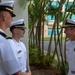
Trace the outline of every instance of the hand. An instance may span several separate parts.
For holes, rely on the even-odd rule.
[[[27,73],[21,72],[20,71],[20,75],[27,75]]]
[[[27,75],[31,75],[31,71],[28,71]]]

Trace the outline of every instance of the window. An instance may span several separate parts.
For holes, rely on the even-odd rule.
[[[54,1],[51,3],[52,7],[57,8],[59,7],[59,2],[55,1]]]
[[[67,3],[69,4],[65,3],[65,10],[69,11],[69,10],[73,4],[73,2],[69,2]]]
[[[48,30],[48,35],[51,35],[52,31],[52,29],[50,27]],[[60,29],[59,29],[57,34],[57,29],[55,29],[55,34],[57,35],[60,33]],[[54,35],[54,32],[53,33]]]
[[[75,13],[74,15],[73,13],[71,18],[74,20],[75,20]]]
[[[52,10],[47,12],[49,14],[46,16],[46,19],[48,22],[49,20],[55,20],[55,14],[54,13],[56,13],[56,11],[59,6],[59,2],[58,1],[51,1],[51,7],[50,7],[50,1],[46,4],[46,8],[47,10]],[[51,9],[50,9],[51,8]]]
[[[49,21],[50,20],[54,20],[55,18],[56,17],[52,15],[48,15],[47,17],[46,15],[46,20]]]

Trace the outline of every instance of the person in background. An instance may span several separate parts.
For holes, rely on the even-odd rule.
[[[24,24],[24,19],[20,19],[20,20],[14,21],[12,23],[10,28],[10,30],[12,34],[12,40],[9,40],[10,43],[12,43],[10,41],[12,41],[13,40],[13,42],[15,44],[14,47],[15,48],[14,51],[13,51],[16,56],[19,63],[22,72],[24,72],[25,74],[27,74],[27,75],[31,75],[31,71],[30,71],[29,62],[28,62],[28,58],[27,58],[27,50],[26,50],[26,47],[25,44],[21,40],[22,37],[24,37],[24,34],[25,34],[25,29],[28,29],[24,26],[25,24]],[[11,47],[12,47],[12,44],[11,44]],[[15,47],[16,47],[16,48]]]
[[[7,1],[5,2],[1,2],[0,5],[0,75],[20,75],[20,67],[16,59],[11,47],[7,40],[8,39],[10,38],[6,35],[6,33],[5,32],[7,28],[9,28],[11,26],[12,18],[13,17],[17,16],[13,13],[13,9],[14,1]]]
[[[71,19],[67,19],[64,26],[61,27],[65,29],[64,32],[66,35],[67,40],[68,39],[66,42],[66,54],[69,65],[69,68],[68,75],[75,75],[75,21]]]

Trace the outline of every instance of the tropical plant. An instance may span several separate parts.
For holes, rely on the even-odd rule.
[[[36,59],[40,61],[40,60],[47,60],[48,62],[48,59],[50,56],[50,61],[47,63],[53,62],[55,55],[57,55],[58,63],[59,63],[59,67],[61,67],[61,63],[62,63],[63,75],[66,75],[65,64],[64,59],[63,59],[65,56],[65,61],[66,59],[65,55],[66,56],[65,54],[67,53],[64,53],[64,57],[63,57],[62,52],[64,50],[64,52],[66,52],[65,50],[65,46],[64,49],[62,48],[62,41],[63,33],[63,29],[60,28],[60,24],[62,21],[62,25],[64,25],[66,18],[71,18],[73,13],[74,15],[75,13],[74,9],[75,5],[75,0],[73,2],[69,8],[68,6],[69,0],[56,0],[56,4],[54,6],[53,4],[54,0],[29,0],[28,3],[28,14],[29,26],[28,24],[29,28],[29,45],[33,46],[32,47],[32,48],[33,49],[29,48],[34,51],[32,51],[33,53],[33,58],[36,54],[33,52],[37,52],[35,51],[39,52],[37,54],[40,56],[36,58],[40,58],[39,57],[41,58],[42,56],[42,59]],[[46,22],[47,22],[45,17],[48,15],[51,15],[55,17],[54,23],[53,25],[52,32],[50,38],[49,44],[47,52],[47,56],[48,58],[46,58],[45,59],[44,42],[44,26]],[[52,55],[52,59],[51,57],[51,53],[52,47],[51,49],[52,43],[52,38],[54,38],[55,46],[54,51]],[[57,29],[57,34],[58,32],[57,36],[55,33],[55,29]],[[65,6],[65,7],[64,11],[62,11],[64,4]],[[59,48],[60,53],[58,53],[58,46]],[[60,34],[59,31],[59,27],[60,29]],[[36,51],[33,50],[35,49]],[[24,0],[20,0],[22,1]],[[34,47],[33,45],[34,43]],[[61,60],[60,58],[61,56]],[[45,61],[44,62],[45,65]]]

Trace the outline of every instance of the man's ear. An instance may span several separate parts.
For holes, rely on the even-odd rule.
[[[17,29],[16,28],[13,30],[15,34],[16,32],[17,34]]]
[[[2,18],[4,22],[6,19],[6,13],[4,12],[2,12]]]

